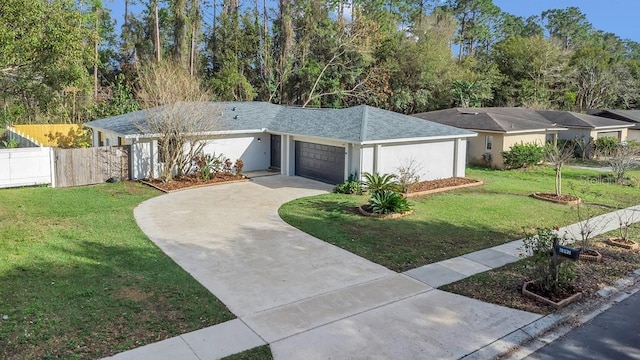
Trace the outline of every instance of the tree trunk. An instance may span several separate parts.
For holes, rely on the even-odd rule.
[[[94,66],[93,70],[94,84],[93,94],[94,98],[94,102],[98,103],[98,73],[99,51],[99,42],[100,36],[99,32],[100,16],[100,8],[96,7],[96,18],[95,27],[94,50]]]
[[[185,52],[187,45],[187,33],[186,28],[187,24],[186,5],[186,0],[172,0],[173,8],[174,22],[173,31],[174,41],[173,54],[174,60],[178,63],[187,68],[185,59],[186,59]]]
[[[561,196],[562,192],[561,181],[561,167],[556,167],[556,190],[556,194],[557,196]]]
[[[195,62],[196,54],[197,50],[196,45],[197,34],[199,29],[199,15],[198,0],[193,0],[192,28],[191,37],[190,55],[189,68],[189,72],[191,76],[195,76]]]
[[[280,24],[280,39],[279,70],[280,103],[288,103],[288,98],[285,89],[286,82],[288,75],[291,54],[293,43],[293,34],[291,14],[291,7],[290,0],[279,0]]]
[[[154,18],[154,35],[156,62],[160,62],[161,60],[161,55],[160,32],[159,28],[158,5],[158,0],[154,0],[153,2]]]

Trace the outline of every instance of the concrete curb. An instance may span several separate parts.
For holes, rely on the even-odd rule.
[[[631,275],[618,281],[614,286],[604,288],[597,292],[600,298],[590,300],[585,303],[572,305],[558,312],[547,315],[525,326],[462,358],[467,360],[476,359],[523,359],[541,348],[563,336],[575,328],[587,322],[632,295],[640,291],[640,268]]]

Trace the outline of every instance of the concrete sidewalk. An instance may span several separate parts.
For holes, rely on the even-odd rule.
[[[425,266],[399,274],[301,232],[284,223],[276,213],[281,204],[298,197],[318,194],[330,190],[326,185],[296,177],[270,176],[255,179],[248,183],[230,184],[175,193],[151,199],[137,207],[134,214],[142,230],[163,250],[227,305],[238,319],[119,354],[112,359],[215,359],[268,343],[276,359],[416,359],[420,358],[457,359],[476,352],[539,320],[539,315],[511,309],[440,291],[434,288],[519,260],[522,250],[521,240]],[[616,214],[606,214],[599,220],[598,234],[618,227]],[[576,225],[565,228],[569,234],[576,234]],[[640,211],[640,206],[625,211]]]

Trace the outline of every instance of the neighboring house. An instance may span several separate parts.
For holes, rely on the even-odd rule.
[[[562,131],[559,136],[561,139],[580,141],[583,145],[585,150],[585,155],[590,156],[588,147],[584,145],[589,144],[591,139],[595,140],[599,138],[610,137],[617,139],[619,141],[627,140],[629,128],[635,126],[627,122],[591,115],[565,111],[537,111],[551,122],[568,129],[567,131]]]
[[[419,168],[422,180],[464,176],[467,139],[477,135],[472,132],[432,122],[427,122],[408,116],[363,105],[344,109],[319,109],[290,107],[261,102],[225,102],[221,103],[202,103],[202,112],[210,113],[212,126],[204,153],[223,154],[232,160],[241,159],[244,163],[244,171],[260,170],[270,168],[279,169],[281,174],[303,176],[334,184],[342,182],[351,174],[361,175],[365,172],[396,173],[398,167],[413,160]],[[160,166],[157,151],[157,136],[140,131],[147,118],[146,110],[89,122],[84,125],[93,130],[93,146],[131,144],[130,158],[132,179],[157,177]],[[157,108],[150,111],[162,111]]]
[[[618,120],[623,121],[629,123],[633,125],[628,131],[627,140],[633,140],[640,141],[640,110],[592,110],[588,112],[595,116]]]
[[[411,115],[419,118],[476,132],[478,137],[469,139],[468,148],[468,163],[489,166],[496,168],[504,168],[504,161],[501,153],[508,150],[514,145],[520,143],[536,143],[543,145],[546,141],[558,136],[558,133],[567,129],[552,123],[534,110],[518,108],[455,108],[422,113]]]

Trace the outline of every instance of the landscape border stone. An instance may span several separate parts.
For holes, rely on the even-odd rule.
[[[434,189],[417,192],[407,193],[402,194],[406,197],[414,197],[421,196],[453,190],[458,189],[470,187],[480,186],[484,184],[484,182],[479,180],[474,181],[476,182],[459,185],[453,186]]]

